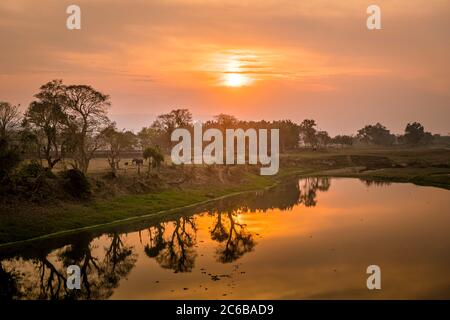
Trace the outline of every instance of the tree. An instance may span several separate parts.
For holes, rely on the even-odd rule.
[[[144,127],[138,132],[137,136],[137,140],[138,138],[140,148],[144,149],[153,145],[158,145],[162,142],[161,139],[160,135],[158,134],[158,130],[153,127]]]
[[[404,140],[406,144],[412,145],[425,144],[430,143],[432,139],[432,137],[431,133],[427,132],[425,132],[424,127],[424,126],[417,122],[412,122],[414,123],[408,123],[405,129],[405,133],[403,137]]]
[[[308,145],[312,147],[316,147],[318,142],[316,134],[316,130],[315,128],[317,125],[314,120],[310,119],[305,119],[300,125],[300,135],[305,145]]]
[[[219,115],[214,116],[214,121],[218,128],[222,130],[234,128],[238,123],[238,121],[236,117],[232,115],[223,114],[219,114]]]
[[[0,138],[0,187],[2,187],[5,179],[8,178],[13,169],[19,164],[21,160],[20,153],[17,147],[12,145],[8,140],[4,138]]]
[[[298,147],[300,132],[300,126],[294,123],[290,120],[283,120],[279,121],[274,121],[271,126],[275,128],[280,130],[280,151],[283,152],[287,150],[291,150]]]
[[[110,100],[109,96],[97,91],[90,86],[86,85],[71,85],[65,87],[65,93],[67,100],[68,126],[68,132],[71,139],[71,148],[75,161],[76,166],[86,174],[90,161],[93,156],[95,151],[101,147],[103,141],[100,133],[104,128],[110,124],[107,115],[107,110],[110,105]]]
[[[319,131],[318,133],[317,131],[316,137],[318,144],[324,147],[331,143],[331,139],[329,135],[326,131]]]
[[[188,128],[192,126],[192,115],[188,109],[174,109],[170,113],[159,115],[152,125],[153,130],[162,138],[160,145],[164,148],[169,149],[171,145],[170,137],[174,129],[179,128]]]
[[[348,135],[336,135],[332,140],[333,143],[343,146],[351,146],[353,143],[353,137]]]
[[[51,170],[63,157],[65,140],[63,137],[67,122],[67,116],[65,112],[65,102],[64,87],[61,80],[54,80],[42,86],[39,93],[35,95],[38,101],[33,101],[25,114],[23,125],[29,128],[31,132],[35,137],[35,141],[38,145],[39,157],[42,155],[47,160],[48,166]]]
[[[12,131],[18,128],[20,123],[20,113],[17,106],[12,105],[9,103],[0,101],[0,138],[6,138],[10,133]]]
[[[367,125],[363,128],[359,130],[357,136],[359,140],[363,142],[368,144],[379,145],[392,145],[395,140],[395,136],[391,134],[389,130],[381,124],[379,123],[373,125]]]
[[[118,131],[115,123],[112,123],[101,132],[104,141],[107,148],[107,152],[108,162],[111,168],[112,172],[116,172],[117,169],[119,169],[119,162],[121,161],[121,157],[124,151],[132,149],[136,142],[136,138],[134,134],[130,131]]]
[[[187,127],[192,124],[192,115],[188,109],[174,109],[170,113],[159,115],[152,125],[152,127],[158,130],[171,133],[173,129],[178,128]]]
[[[151,168],[158,168],[163,160],[164,162],[164,157],[158,147],[149,147],[144,150],[143,155],[144,159],[148,159],[149,163],[148,171],[150,172]]]

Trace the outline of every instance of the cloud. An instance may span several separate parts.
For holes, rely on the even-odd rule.
[[[35,0],[18,0],[0,2],[0,94],[2,99],[9,99],[26,105],[40,84],[53,78],[62,78],[70,82],[89,82],[117,98],[115,109],[137,112],[148,105],[154,111],[181,103],[200,113],[210,109],[227,108],[248,116],[259,102],[266,116],[272,116],[269,106],[282,100],[285,106],[276,107],[284,117],[302,117],[302,110],[310,110],[312,105],[316,106],[318,122],[328,116],[323,112],[329,105],[344,109],[348,112],[376,116],[370,100],[354,102],[353,96],[369,95],[376,90],[384,90],[377,101],[381,110],[405,104],[410,89],[420,93],[420,101],[433,101],[434,106],[427,106],[428,124],[441,131],[446,128],[441,119],[449,117],[450,45],[448,39],[450,2],[443,0],[422,1],[413,0],[404,5],[387,0],[377,1],[382,10],[382,30],[372,32],[365,28],[367,2],[358,0],[340,1],[255,0],[235,1],[203,0],[180,0],[164,1],[80,0],[76,2],[82,8],[82,31],[70,31],[65,28],[66,8],[73,1]],[[256,78],[255,86],[240,94],[219,89],[216,85],[219,77],[231,72],[244,74]],[[239,63],[237,70],[225,70],[233,54]],[[414,114],[425,113],[424,109],[415,102],[408,101]],[[265,92],[263,101],[250,95]],[[292,106],[300,102],[310,104],[296,109]]]

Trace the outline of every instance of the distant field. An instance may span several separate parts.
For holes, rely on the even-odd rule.
[[[102,158],[95,158],[91,160],[89,165],[88,174],[97,174],[106,173],[111,171],[107,158],[100,157]],[[119,166],[119,170],[117,170],[117,174],[137,174],[138,167],[132,164],[132,158],[125,158],[120,161]],[[70,166],[71,160],[69,159],[62,162],[58,163],[54,169],[54,171],[60,171],[66,168],[72,168],[71,164]],[[144,160],[144,165],[141,165],[141,172],[147,170],[148,162]],[[166,157],[165,162],[170,164],[170,157]],[[125,165],[126,162],[129,165]],[[45,161],[43,163],[45,166]]]
[[[450,165],[450,148],[444,148],[439,149],[431,148],[418,148],[414,149],[400,148],[368,148],[352,147],[354,148],[332,149],[327,149],[314,151],[308,150],[298,150],[280,155],[281,159],[288,157],[291,158],[320,158],[343,155],[357,155],[380,156],[387,157],[392,160],[399,163],[416,163],[419,167],[422,162],[426,166],[436,164],[446,164]],[[110,167],[108,163],[107,158],[102,156],[92,159],[90,162],[88,173],[95,174],[105,173],[110,171]],[[119,165],[118,174],[137,174],[137,166],[132,164],[132,157],[122,159]],[[59,171],[64,169],[64,164],[67,168],[71,168],[70,164],[71,160],[66,160],[60,163],[55,167],[55,171]],[[145,161],[143,166],[141,166],[141,171],[147,170],[148,163]],[[171,163],[170,156],[166,154],[165,159],[166,164]],[[138,155],[134,157],[140,158]]]
[[[100,173],[107,172],[111,170],[110,166],[109,166],[107,158],[95,158],[90,161],[89,166],[88,173]],[[127,173],[130,172],[137,172],[137,166],[131,164],[132,158],[122,159],[119,165],[119,172]],[[56,171],[64,169],[64,164],[67,168],[71,168],[70,160],[66,160],[60,163],[55,167]],[[144,166],[141,166],[141,170],[146,167],[147,163],[144,163]],[[128,162],[128,166],[125,165],[126,162]]]

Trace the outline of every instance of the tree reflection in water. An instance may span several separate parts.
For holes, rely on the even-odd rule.
[[[252,251],[256,243],[255,242],[252,235],[246,231],[246,225],[238,223],[236,214],[232,212],[223,213],[221,212],[216,214],[216,220],[214,228],[211,231],[211,239],[220,243],[220,247],[216,250],[218,262],[229,263],[238,259],[246,253]]]
[[[299,204],[303,204],[307,207],[314,207],[317,203],[317,191],[321,191],[324,192],[329,190],[330,186],[330,179],[327,177],[312,177],[308,178],[298,180],[299,191],[299,195],[297,203]]]
[[[8,292],[1,298],[19,298],[23,296],[29,299],[105,299],[110,297],[122,278],[129,274],[136,261],[136,255],[133,251],[133,247],[125,245],[117,232],[108,235],[109,246],[104,248],[104,253],[101,259],[93,256],[92,239],[88,236],[80,237],[73,243],[57,250],[53,253],[43,252],[32,258],[24,257],[7,260],[6,264],[11,265],[10,278],[14,273],[15,266],[20,266],[24,271],[20,277],[15,277],[15,284],[8,285]],[[66,270],[69,265],[79,265],[81,275],[81,290],[68,290],[66,286]],[[2,266],[0,273],[3,281],[5,271]]]
[[[127,276],[135,265],[137,260],[135,248],[125,243],[123,234],[116,231],[104,235],[107,245],[99,249],[91,234],[86,233],[78,235],[70,240],[69,244],[56,250],[46,247],[31,248],[11,255],[15,258],[0,259],[0,299],[15,299],[23,297],[30,299],[104,299],[109,298],[122,279]],[[237,260],[255,248],[254,235],[249,232],[246,225],[239,222],[239,215],[251,212],[258,212],[262,214],[270,209],[278,208],[285,212],[300,204],[309,207],[317,205],[317,191],[327,191],[330,187],[330,180],[326,177],[302,179],[281,185],[275,189],[247,194],[214,202],[204,208],[177,218],[172,221],[157,223],[139,232],[141,243],[146,242],[143,249],[147,257],[154,259],[163,268],[170,269],[176,272],[192,272],[197,255],[195,248],[196,244],[197,227],[195,221],[195,213],[200,211],[212,216],[214,220],[210,230],[210,239],[217,243],[216,260],[221,263],[229,263]],[[79,265],[81,273],[81,290],[67,290],[66,285],[66,270],[69,265]],[[149,240],[143,241],[142,235],[147,230]]]
[[[23,297],[18,287],[18,283],[20,280],[20,274],[14,269],[16,268],[12,268],[7,272],[3,266],[3,262],[0,261],[0,300],[6,300],[17,299]]]
[[[168,226],[164,223],[161,223],[148,229],[149,237],[149,243],[144,248],[146,255],[151,258],[155,258],[162,268],[172,269],[175,272],[190,272],[193,268],[195,264],[195,259],[197,254],[193,247],[196,243],[196,234],[197,230],[194,217],[183,217],[178,218]]]

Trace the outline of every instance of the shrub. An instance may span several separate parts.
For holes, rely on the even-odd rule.
[[[11,172],[21,161],[19,152],[16,148],[12,146],[8,140],[1,138],[0,141],[0,181],[8,177]]]
[[[104,176],[103,174],[103,178],[108,180],[112,180],[117,178],[117,174],[115,172],[109,171],[111,172],[107,172]]]
[[[22,166],[19,171],[18,173],[18,177],[22,179],[31,178],[37,178],[41,177],[50,178],[55,178],[54,174],[47,168],[43,167],[41,164],[36,161],[34,161],[30,163]]]
[[[90,184],[88,180],[83,172],[77,169],[72,169],[61,172],[61,176],[63,180],[63,186],[64,190],[72,196],[76,198],[85,198],[91,195],[91,191]]]

